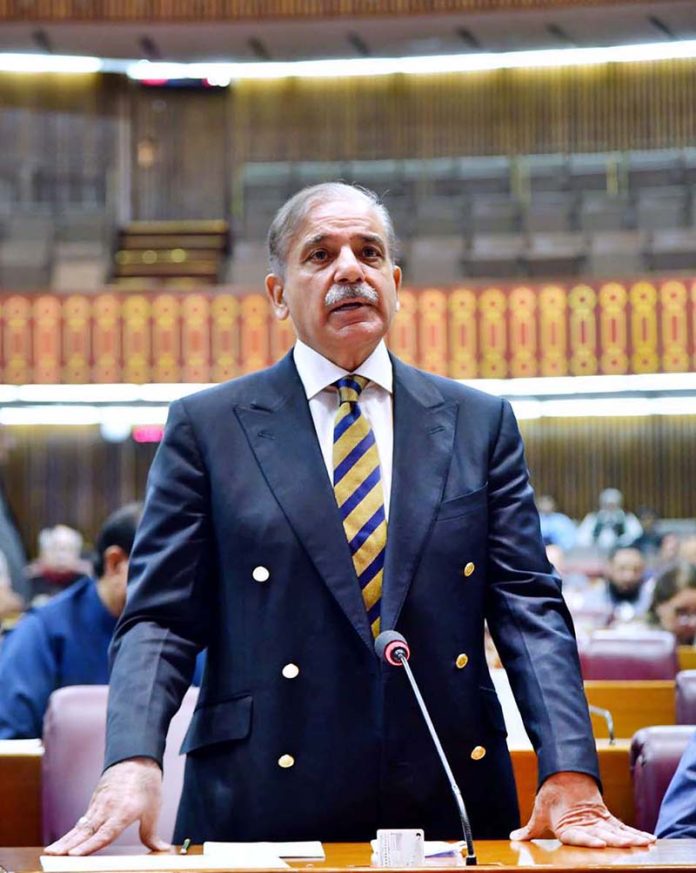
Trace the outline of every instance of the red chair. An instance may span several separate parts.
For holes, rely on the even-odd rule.
[[[84,813],[103,768],[108,686],[70,686],[52,693],[44,720],[43,741],[45,749],[42,764],[42,837],[45,845],[51,843],[73,827],[79,817]],[[162,806],[157,833],[164,839],[171,840],[183,781],[185,758],[178,753],[198,698],[198,688],[192,688],[186,693],[180,709],[171,722],[164,757]],[[115,842],[122,845],[139,846],[138,826],[136,822],[125,830]]]
[[[630,753],[630,762],[635,810],[634,827],[653,833],[662,800],[683,753],[694,732],[694,726],[676,725],[643,728],[633,736]]]
[[[590,639],[579,645],[579,652],[583,678],[587,680],[674,680],[678,669],[676,641],[673,635],[667,631],[646,629],[638,631],[626,631],[604,630],[595,632]]]
[[[696,669],[680,671],[677,675],[675,684],[676,688],[676,720],[679,725],[696,725]]]

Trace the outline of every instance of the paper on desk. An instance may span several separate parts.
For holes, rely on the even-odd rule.
[[[239,849],[253,848],[255,846],[264,846],[280,858],[301,858],[308,861],[323,861],[327,858],[322,845],[318,840],[303,840],[287,843],[219,843],[213,842],[203,843],[203,854],[216,856],[223,852],[235,851]]]
[[[203,843],[203,854],[207,856],[215,856],[229,851],[244,850],[248,847],[262,846],[266,847],[275,855],[281,858],[316,860],[325,860],[325,854],[322,843],[318,841],[268,842],[253,843],[243,842],[221,842],[211,841]]]
[[[425,858],[446,855],[459,854],[467,844],[463,841],[452,843],[444,841],[430,841],[424,840],[423,845]],[[378,849],[377,840],[371,840],[371,846],[373,853],[377,853]]]
[[[129,855],[97,855],[77,857],[73,856],[41,856],[42,869],[47,873],[95,873],[101,871],[160,871],[215,870],[228,870],[238,868],[247,868],[284,869],[288,867],[268,845],[258,844],[249,844],[238,849],[231,848],[222,853],[206,857],[202,855],[190,854],[185,855],[164,853]]]

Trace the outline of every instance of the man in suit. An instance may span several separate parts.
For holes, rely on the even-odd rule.
[[[115,636],[105,772],[84,817],[50,852],[84,854],[106,845],[127,824],[139,818],[145,845],[163,848],[155,830],[161,781],[160,766],[167,725],[187,687],[197,650],[208,646],[208,664],[197,709],[183,747],[188,756],[176,836],[201,840],[367,840],[378,827],[425,827],[427,837],[459,837],[457,810],[402,671],[381,664],[373,652],[374,636],[381,629],[398,628],[412,644],[412,669],[420,681],[469,807],[475,837],[504,837],[520,823],[502,715],[484,658],[484,618],[488,622],[539,757],[540,786],[532,821],[513,836],[524,840],[549,831],[579,845],[646,845],[651,839],[610,817],[599,794],[597,763],[570,620],[556,578],[545,556],[519,434],[508,403],[405,365],[387,353],[383,340],[396,311],[401,274],[393,260],[394,236],[388,213],[371,193],[333,182],[301,191],[278,212],[268,236],[272,269],[265,283],[277,318],[291,318],[299,339],[292,353],[270,368],[173,403],[164,437],[150,474],[145,511],[132,556],[128,604]]]
[[[656,832],[660,838],[671,839],[696,839],[696,731],[695,731],[682,756],[678,766],[662,801],[656,826]]]

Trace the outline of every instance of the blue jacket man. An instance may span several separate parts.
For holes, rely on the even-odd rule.
[[[0,650],[0,739],[41,738],[44,716],[50,694],[58,688],[73,685],[107,684],[109,675],[108,650],[118,618],[125,604],[128,560],[141,510],[140,504],[130,504],[113,513],[104,523],[97,539],[96,579],[86,577],[70,586],[44,606],[32,609],[20,619],[15,629],[9,633]]]
[[[696,838],[696,731],[695,731],[684,752],[662,802],[656,827],[656,834],[661,838]]]
[[[283,839],[367,840],[379,826],[424,827],[428,836],[459,836],[458,821],[444,777],[402,673],[379,663],[347,537],[327,469],[338,393],[329,383],[316,396],[309,386],[315,369],[372,380],[375,362],[384,392],[370,415],[389,507],[381,596],[381,629],[400,629],[412,644],[412,669],[421,681],[469,806],[475,836],[504,836],[519,822],[502,714],[484,661],[484,618],[490,626],[539,757],[541,787],[531,823],[514,835],[525,839],[550,829],[564,839],[586,845],[646,843],[651,838],[626,828],[608,814],[597,789],[597,764],[570,619],[544,552],[518,431],[509,404],[388,358],[381,344],[398,306],[401,271],[394,265],[391,220],[374,195],[339,183],[304,189],[281,208],[268,234],[272,270],[265,283],[276,317],[291,318],[301,345],[271,369],[232,381],[173,404],[165,435],[151,470],[144,518],[134,548],[128,606],[116,631],[105,773],[84,818],[49,851],[83,854],[104,846],[129,822],[141,819],[141,838],[154,849],[163,845],[155,833],[164,731],[187,685],[197,650],[208,646],[208,670],[184,748],[188,755],[177,837],[238,840]]]

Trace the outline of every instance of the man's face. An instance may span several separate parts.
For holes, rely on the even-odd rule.
[[[350,372],[366,359],[386,333],[396,311],[401,272],[391,261],[387,247],[386,231],[375,209],[361,194],[347,196],[319,203],[312,207],[290,243],[284,278],[270,274],[265,282],[278,319],[291,318],[299,338],[322,355]]]
[[[645,569],[645,564],[641,554],[637,549],[627,549],[618,550],[608,565],[608,577],[618,591],[628,593],[636,590],[642,582]]]

